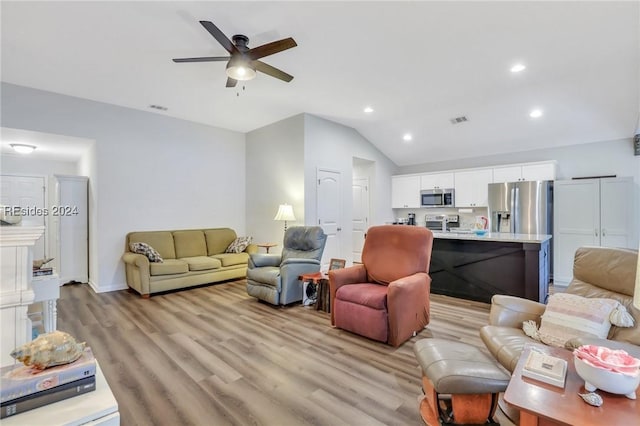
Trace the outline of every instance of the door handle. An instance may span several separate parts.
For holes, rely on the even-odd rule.
[[[602,233],[601,231],[603,237],[606,236],[605,232],[607,231],[604,229],[602,229]]]
[[[596,238],[598,235],[598,231],[596,228],[595,233]]]
[[[338,226],[337,231],[341,231],[342,229],[343,228],[339,227]]]

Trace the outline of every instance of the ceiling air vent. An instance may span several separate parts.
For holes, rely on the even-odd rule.
[[[457,117],[450,119],[450,122],[454,125],[469,121],[467,117],[465,116],[461,116]]]

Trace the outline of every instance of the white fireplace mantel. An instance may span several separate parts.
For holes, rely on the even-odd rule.
[[[5,366],[15,362],[9,354],[13,349],[31,340],[31,324],[27,316],[27,307],[34,302],[35,296],[31,285],[33,258],[33,247],[35,243],[44,233],[45,228],[41,226],[31,227],[15,226],[0,226],[0,317],[2,325],[1,329],[0,352],[0,365]]]

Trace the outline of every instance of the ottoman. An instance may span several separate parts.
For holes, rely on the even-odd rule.
[[[434,338],[418,340],[414,346],[414,351],[422,370],[422,379],[424,396],[420,403],[420,410],[423,421],[429,426],[438,426],[441,420],[443,424],[491,424],[498,400],[498,394],[505,391],[511,376],[491,357],[475,346],[460,342]]]

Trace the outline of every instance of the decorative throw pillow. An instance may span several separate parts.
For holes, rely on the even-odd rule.
[[[163,262],[163,259],[159,253],[153,248],[149,245],[145,243],[139,242],[135,242],[130,244],[130,249],[132,252],[145,255],[149,260],[151,262],[155,262],[159,263]]]
[[[612,324],[623,327],[633,326],[633,317],[627,312],[625,307],[615,300],[603,298],[587,298],[576,295],[564,293],[558,293],[551,296],[541,320],[540,328],[536,330],[535,322],[527,321],[523,323],[523,330],[527,335],[548,345],[560,347],[564,347],[566,341],[576,337],[585,337],[606,338]]]
[[[252,237],[248,236],[250,237],[239,237],[234,240],[227,248],[225,252],[228,253],[239,253],[243,252],[252,241]]]

